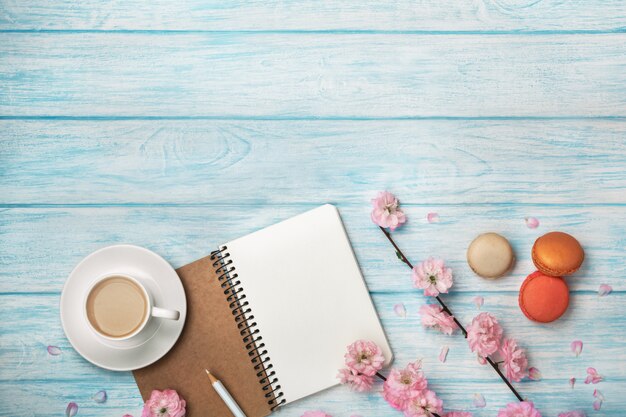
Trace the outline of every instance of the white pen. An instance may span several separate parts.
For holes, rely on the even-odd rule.
[[[225,403],[235,417],[246,417],[246,416],[239,406],[221,382],[206,369],[205,370],[212,385],[215,390]]]

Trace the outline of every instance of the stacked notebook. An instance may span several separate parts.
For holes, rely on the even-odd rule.
[[[229,410],[211,387],[204,369],[208,369],[223,382],[248,417],[264,417],[279,407],[337,384],[337,372],[343,365],[347,345],[358,339],[372,340],[382,347],[388,365],[393,356],[364,282],[338,212],[333,205],[325,205],[223,245],[209,256],[177,269],[185,289],[188,302],[188,315],[184,331],[174,348],[162,359],[149,367],[135,371],[134,376],[145,400],[153,389],[176,389],[187,401],[188,416],[232,416]]]

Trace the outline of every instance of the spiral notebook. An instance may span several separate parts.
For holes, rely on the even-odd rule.
[[[210,255],[177,270],[185,288],[188,300],[188,313],[186,326],[176,346],[161,361],[133,373],[145,400],[153,389],[175,388],[187,401],[188,416],[232,416],[221,400],[213,391],[204,372],[205,367],[221,379],[248,417],[263,417],[282,406],[337,384],[337,370],[343,366],[346,346],[358,339],[372,340],[381,346],[388,364],[392,358],[392,353],[364,282],[337,209],[331,205],[324,205],[246,236],[221,245]]]

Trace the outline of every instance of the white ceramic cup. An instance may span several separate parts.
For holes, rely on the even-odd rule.
[[[93,282],[85,294],[83,305],[83,313],[86,321],[93,332],[98,336],[108,340],[117,341],[122,341],[130,339],[141,333],[153,317],[158,318],[172,320],[178,320],[180,316],[180,311],[161,308],[155,306],[153,298],[145,286],[137,279],[125,273],[110,273],[100,277]],[[92,324],[87,315],[87,304],[88,298],[92,291],[101,282],[112,277],[121,277],[129,280],[135,283],[141,290],[146,301],[146,310],[144,314],[144,318],[142,322],[135,331],[127,335],[119,337],[114,337],[104,334],[96,329]]]

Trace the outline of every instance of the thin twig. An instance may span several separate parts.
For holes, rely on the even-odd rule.
[[[510,389],[519,401],[524,401],[520,394],[516,390],[501,371],[496,363],[487,356],[486,360],[493,368]],[[385,229],[379,226],[379,227],[393,246],[401,261],[403,262],[413,270],[413,266],[400,249],[391,236],[391,234]],[[447,314],[451,316],[462,332],[465,338],[467,338],[467,332],[463,325],[459,322],[451,311],[439,296],[435,296],[436,299]],[[433,415],[439,417],[434,412]]]

